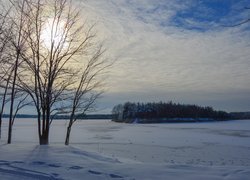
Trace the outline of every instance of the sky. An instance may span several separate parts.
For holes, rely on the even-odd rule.
[[[239,23],[246,19],[250,18],[250,11],[244,7],[250,7],[250,0],[77,0],[82,2],[83,8],[83,13],[90,22],[95,22],[97,34],[105,43],[107,50],[106,54],[108,58],[116,60],[106,80],[106,91],[98,102],[98,108],[100,113],[109,113],[114,105],[128,101],[137,102],[146,102],[169,101],[188,104],[195,104],[205,106],[211,106],[215,109],[229,111],[250,111],[250,22],[236,27],[230,27],[235,24]]]
[[[106,50],[105,58],[115,62],[104,79],[105,85],[105,92],[96,104],[96,113],[110,114],[114,106],[128,101],[133,102],[172,102],[184,104],[194,104],[202,106],[210,106],[217,110],[221,110],[229,112],[237,112],[250,111],[250,21],[240,26],[233,26],[250,18],[250,5],[250,0],[73,0],[82,10],[83,20],[95,25],[95,30],[100,41],[104,43]],[[30,108],[23,108],[21,113],[33,114]]]

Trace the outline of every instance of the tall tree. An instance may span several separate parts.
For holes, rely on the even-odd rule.
[[[97,81],[97,77],[104,69],[108,67],[106,63],[107,59],[101,59],[103,52],[102,48],[99,44],[94,31],[94,26],[84,21],[79,8],[74,6],[73,1],[61,0],[40,0],[32,1],[24,0],[22,5],[18,2],[13,3],[15,7],[22,16],[21,20],[25,21],[25,26],[21,23],[16,23],[20,29],[20,41],[25,40],[21,50],[17,48],[16,55],[18,55],[16,59],[15,64],[20,70],[18,74],[14,73],[13,86],[13,90],[17,89],[28,94],[32,100],[37,112],[38,132],[40,144],[48,144],[50,127],[54,115],[68,110],[71,105],[72,111],[68,112],[72,117],[70,122],[74,122],[75,118],[75,113],[82,111],[81,113],[86,112],[93,105],[100,93],[98,87],[100,87],[100,81]],[[69,123],[71,128],[73,123]],[[19,47],[19,42],[16,46]],[[14,92],[12,97],[14,98]]]
[[[3,104],[1,114],[6,100],[7,91],[9,91],[10,98],[10,110],[8,138],[8,143],[11,143],[12,127],[18,110],[25,106],[31,104],[28,100],[32,100],[32,105],[36,108],[37,115],[39,142],[41,145],[49,143],[49,138],[50,126],[55,115],[66,113],[70,116],[65,143],[68,144],[72,125],[77,120],[78,114],[83,114],[92,108],[96,101],[100,96],[102,92],[102,81],[101,77],[105,69],[111,65],[108,60],[103,58],[103,47],[98,39],[94,30],[95,25],[90,25],[87,21],[83,19],[80,8],[75,6],[73,2],[68,0],[8,0],[11,12],[7,14],[9,34],[5,33],[3,39],[8,37],[9,46],[3,51],[8,53],[9,60],[1,61],[3,69],[0,72],[0,79],[5,83],[0,83],[1,87],[3,87],[5,96],[2,100]],[[5,19],[1,15],[0,22]]]
[[[103,52],[102,46],[100,46],[92,57],[88,60],[86,62],[79,70],[79,72],[75,78],[76,80],[75,86],[72,90],[70,97],[69,110],[69,120],[67,128],[66,136],[65,141],[65,145],[69,145],[71,130],[71,129],[73,125],[78,119],[78,117],[84,115],[87,111],[91,110],[97,98],[99,98],[102,93],[101,87],[103,86],[102,81],[97,77],[104,73],[106,68],[110,67],[113,64],[107,64],[105,60],[106,59],[102,59],[102,55],[104,51]]]
[[[8,23],[7,17],[10,11],[10,9],[1,9],[2,11],[0,14],[0,68],[1,66],[0,71],[0,102],[1,100],[0,107],[0,138],[1,140],[2,118],[3,114],[5,106],[5,105],[7,102],[7,92],[9,85],[11,75],[10,70],[13,69],[9,66],[8,62],[11,60],[6,52],[6,48],[7,50],[9,46],[9,42],[11,34],[10,31],[12,27],[7,25]]]
[[[15,3],[16,6],[13,7],[17,8],[17,10],[15,14],[15,18],[12,19],[14,26],[12,28],[12,42],[11,42],[14,49],[13,52],[14,60],[13,64],[13,68],[10,76],[12,76],[11,88],[10,97],[10,104],[9,119],[8,138],[7,143],[10,144],[12,139],[12,129],[14,121],[14,105],[17,92],[16,87],[17,75],[20,64],[21,58],[21,54],[24,50],[25,43],[26,37],[24,33],[26,25],[27,26],[28,25],[26,19],[25,14],[25,10],[27,5],[26,0],[21,0],[23,1],[18,1],[12,2],[10,3]]]

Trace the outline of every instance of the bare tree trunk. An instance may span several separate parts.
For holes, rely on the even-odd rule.
[[[65,141],[65,145],[69,145],[70,136],[71,130],[71,128],[73,124],[73,120],[75,112],[74,106],[73,108],[70,116],[70,118],[69,123],[67,129]]]
[[[13,118],[13,111],[14,107],[15,95],[15,91],[16,79],[18,66],[19,54],[19,52],[17,55],[15,64],[14,69],[13,80],[11,92],[11,97],[10,102],[11,102],[10,106],[9,121],[8,136],[8,138],[7,143],[10,144],[11,144],[12,134],[12,130],[13,122],[12,124]]]
[[[5,106],[6,102],[6,99],[8,87],[11,75],[10,75],[7,80],[3,96],[2,105],[0,112],[0,138],[1,140],[2,130],[1,132],[2,128],[2,119]]]
[[[65,141],[65,145],[69,145],[70,136],[72,124],[73,124],[73,119],[74,109],[73,109],[70,116],[69,122],[67,128],[66,136]]]
[[[7,65],[6,60],[6,56],[5,58],[4,54],[6,55],[9,53],[5,51],[7,50],[9,44],[8,44],[10,39],[11,29],[12,26],[11,26],[7,28],[6,29],[7,17],[9,15],[10,9],[6,9],[6,11],[4,14],[0,13],[1,19],[0,32],[1,38],[0,36],[1,41],[0,54],[0,66],[3,66],[5,70],[3,71],[3,75],[1,71],[1,74],[0,83],[7,81],[6,82],[3,86],[0,87],[4,89],[4,91],[2,97],[2,102],[0,112],[0,138],[1,140],[2,132],[2,120],[5,106],[6,102],[7,92],[9,86],[10,80],[12,73],[12,71],[9,72],[5,66]],[[3,80],[5,77],[6,76],[8,77],[7,80]]]
[[[16,87],[15,89],[16,83],[17,73],[19,62],[21,51],[21,42],[22,36],[23,20],[23,14],[25,2],[25,0],[23,0],[22,3],[21,12],[20,23],[18,33],[18,37],[16,49],[16,57],[15,61],[14,70],[12,86],[11,92],[10,105],[9,122],[8,134],[8,138],[7,143],[10,144],[11,144],[12,135],[13,117],[13,111],[14,107],[15,95]]]
[[[70,136],[72,124],[69,124],[67,128],[66,138],[65,141],[65,145],[69,145]]]
[[[49,132],[47,131],[44,133],[43,133],[39,140],[41,146],[42,145],[48,145],[49,143],[49,137],[47,132]]]
[[[49,128],[47,129],[46,127],[45,129],[42,133],[40,137],[40,145],[48,145],[49,143]]]
[[[39,144],[41,144],[41,114],[39,109],[37,107],[37,112],[38,118],[37,116],[38,126],[38,134],[39,140]]]
[[[42,145],[48,145],[49,143],[49,137],[50,121],[50,110],[47,106],[45,110],[44,106],[42,109],[42,124],[41,121],[41,115],[40,111],[38,114],[40,114],[38,121],[38,126],[39,140],[39,144]]]
[[[47,120],[43,118],[42,121],[42,125],[41,122],[40,118],[39,120],[38,118],[38,128],[39,140],[39,144],[42,145],[48,145],[49,143],[49,131],[46,127],[46,124]]]

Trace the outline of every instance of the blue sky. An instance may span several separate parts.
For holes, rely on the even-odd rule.
[[[173,25],[183,28],[192,30],[196,30],[205,31],[210,30],[214,28],[219,28],[220,26],[234,24],[239,22],[245,19],[250,12],[244,11],[244,8],[249,6],[249,0],[245,1],[244,0],[240,1],[232,0],[196,0],[189,6],[183,10],[178,11],[172,19]],[[189,20],[195,23],[193,24],[188,24]]]
[[[250,0],[83,0],[83,11],[87,18],[91,22],[97,22],[97,29],[100,39],[104,40],[107,48],[107,56],[112,59],[118,59],[111,71],[110,76],[106,79],[107,85],[107,91],[99,102],[100,112],[110,112],[113,105],[127,101],[170,101],[211,106],[217,109],[229,111],[250,111],[250,73],[249,69],[250,65],[250,23],[235,27],[227,27],[250,17],[250,11],[244,8],[250,6]]]

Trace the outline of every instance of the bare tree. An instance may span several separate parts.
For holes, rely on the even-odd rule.
[[[0,99],[1,103],[0,110],[0,138],[1,140],[2,119],[5,106],[9,99],[7,99],[7,91],[9,87],[10,78],[11,78],[12,67],[10,67],[8,62],[10,62],[11,61],[9,56],[6,50],[8,50],[10,44],[9,43],[11,35],[10,31],[11,33],[12,26],[7,23],[9,23],[7,18],[10,12],[11,8],[7,8],[7,9],[4,8],[0,10],[2,11],[0,14],[0,68]]]
[[[12,129],[16,115],[20,109],[29,104],[26,102],[27,96],[16,88],[16,81],[19,68],[21,61],[21,52],[23,51],[24,47],[25,38],[23,34],[24,29],[25,25],[28,26],[25,22],[24,16],[25,4],[26,0],[20,1],[11,0],[9,1],[1,2],[1,11],[3,12],[0,16],[0,21],[2,25],[0,36],[1,40],[1,46],[0,61],[1,65],[0,76],[1,100],[0,119],[0,126],[2,122],[2,117],[5,107],[8,102],[10,103],[9,115],[9,119],[8,138],[7,143],[11,144]]]
[[[9,60],[0,62],[3,66],[0,72],[0,79],[5,83],[0,83],[1,87],[4,89],[1,113],[7,101],[6,96],[10,94],[10,110],[8,138],[8,143],[11,143],[12,128],[17,112],[23,107],[31,104],[30,99],[32,100],[32,105],[36,108],[37,115],[39,142],[41,145],[49,143],[49,136],[50,126],[55,116],[66,112],[70,116],[65,143],[68,144],[72,125],[77,120],[78,114],[83,114],[92,109],[97,99],[102,93],[102,81],[100,78],[106,68],[111,65],[107,60],[102,58],[104,51],[97,38],[93,25],[88,24],[81,14],[81,10],[68,0],[8,0],[11,12],[7,14],[9,33],[5,33],[3,39],[8,38],[9,45],[6,50]],[[2,15],[0,20],[3,20]]]
[[[50,126],[53,120],[53,116],[63,111],[67,111],[72,98],[73,100],[71,116],[70,129],[75,119],[75,114],[79,112],[81,108],[85,108],[80,111],[85,112],[90,109],[99,96],[98,88],[101,84],[97,81],[97,77],[103,69],[107,68],[106,61],[100,58],[103,53],[101,46],[98,46],[98,41],[94,32],[94,26],[84,21],[80,13],[80,9],[74,6],[71,1],[63,0],[38,0],[34,1],[22,0],[23,4],[15,2],[15,8],[18,9],[25,23],[20,23],[18,27],[20,28],[20,43],[16,43],[18,48],[21,43],[21,49],[14,54],[18,55],[15,67],[19,67],[19,74],[14,73],[15,81],[11,84],[15,84],[17,89],[27,93],[32,100],[37,112],[38,129],[39,141],[41,145],[49,143],[49,134]]]
[[[112,65],[111,63],[106,63],[106,60],[102,58],[103,50],[101,45],[99,48],[91,58],[87,61],[86,65],[79,70],[79,73],[77,77],[76,75],[76,80],[75,87],[72,92],[70,96],[71,97],[69,105],[69,116],[70,118],[68,123],[66,136],[65,141],[65,145],[69,145],[70,136],[71,132],[71,129],[74,123],[78,120],[79,116],[83,116],[87,111],[91,110],[94,106],[95,101],[99,98],[103,91],[100,89],[103,85],[101,79],[98,78],[98,76],[104,73],[106,69]],[[65,108],[62,109],[65,111]]]
[[[11,12],[9,17],[11,26],[11,46],[9,50],[13,59],[13,62],[10,62],[11,66],[11,71],[8,76],[9,76],[7,83],[7,85],[10,81],[11,78],[10,99],[9,121],[8,136],[8,138],[7,143],[10,144],[12,139],[12,129],[15,117],[15,110],[14,110],[16,95],[18,93],[16,87],[17,80],[17,76],[19,72],[19,68],[21,64],[21,52],[22,54],[25,48],[26,38],[26,37],[24,33],[27,26],[25,15],[28,8],[26,8],[27,5],[26,0],[21,0],[23,1],[9,1],[12,6],[14,10]]]

